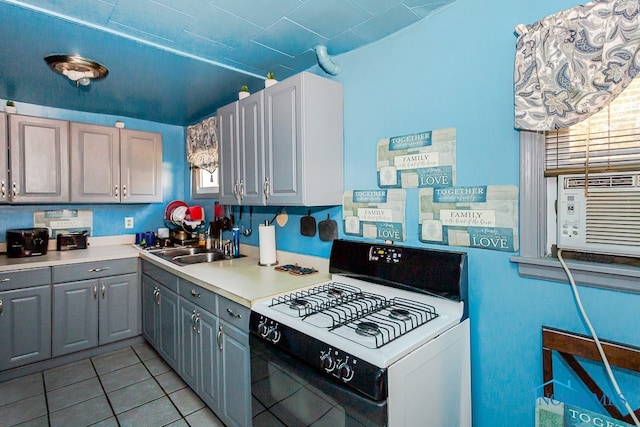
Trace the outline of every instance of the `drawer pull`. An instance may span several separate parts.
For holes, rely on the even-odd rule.
[[[201,297],[200,293],[199,293],[194,289],[191,290],[191,295],[197,298],[200,298]]]
[[[4,279],[0,279],[0,282],[5,283],[9,282],[12,279],[8,278],[2,278]]]
[[[101,268],[94,268],[87,270],[90,272],[100,272],[105,271],[110,269],[110,267],[105,267]]]
[[[227,308],[226,310],[228,314],[234,317],[238,318],[242,318],[242,314],[237,313],[232,310],[231,308]]]
[[[0,299],[0,316],[2,315],[3,311],[3,301],[4,300]]]

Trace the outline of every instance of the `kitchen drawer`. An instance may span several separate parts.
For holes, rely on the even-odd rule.
[[[43,268],[39,268],[13,271],[9,272],[0,272],[0,291],[25,288],[43,285],[51,285],[51,271],[49,267],[45,267]]]
[[[178,293],[178,277],[171,273],[151,263],[142,260],[142,273],[152,278],[161,284],[165,286],[174,292]]]
[[[235,326],[244,332],[248,332],[249,328],[249,318],[250,310],[246,307],[221,296],[218,296],[218,317],[226,322]]]
[[[216,300],[217,296],[216,294],[193,283],[183,279],[179,279],[179,294],[186,299],[215,315],[217,315],[216,308]]]
[[[128,259],[110,260],[105,261],[75,264],[60,266],[53,266],[53,283],[64,283],[82,280],[88,280],[98,278],[113,276],[137,272],[137,258],[132,258]]]

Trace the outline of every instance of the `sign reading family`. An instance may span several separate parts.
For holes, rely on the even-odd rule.
[[[352,190],[344,192],[343,201],[343,207],[344,231],[346,235],[393,241],[406,241],[406,226],[405,222],[406,196],[405,190],[392,190]]]
[[[425,188],[419,190],[419,238],[421,242],[455,246],[463,246],[510,252],[518,251],[518,188],[510,185],[494,186],[483,186],[436,188]]]
[[[377,146],[377,164],[378,186],[382,188],[436,188],[449,187],[455,185],[456,135],[455,128],[442,129],[380,139]]]

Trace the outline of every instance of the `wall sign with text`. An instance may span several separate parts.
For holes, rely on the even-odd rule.
[[[517,251],[519,247],[518,218],[518,187],[510,185],[489,185],[485,186],[434,188],[419,189],[419,240],[425,243],[481,248],[509,252]]]
[[[402,190],[393,190],[378,189],[374,190],[350,190],[345,192],[343,198],[344,233],[349,236],[355,236],[382,240],[401,241],[406,241],[406,222],[405,218],[406,206],[406,192]]]
[[[447,128],[400,136],[396,136],[379,140],[377,146],[377,167],[378,187],[383,188],[436,188],[447,187],[455,185],[456,166],[456,128]]]

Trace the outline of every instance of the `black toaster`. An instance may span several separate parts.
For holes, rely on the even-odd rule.
[[[78,249],[86,249],[88,245],[88,237],[86,232],[79,233],[75,233],[57,234],[56,239],[56,247],[58,251],[62,251]]]
[[[7,257],[17,258],[44,255],[47,253],[49,238],[49,232],[47,228],[25,228],[21,229],[10,229],[6,230]]]

